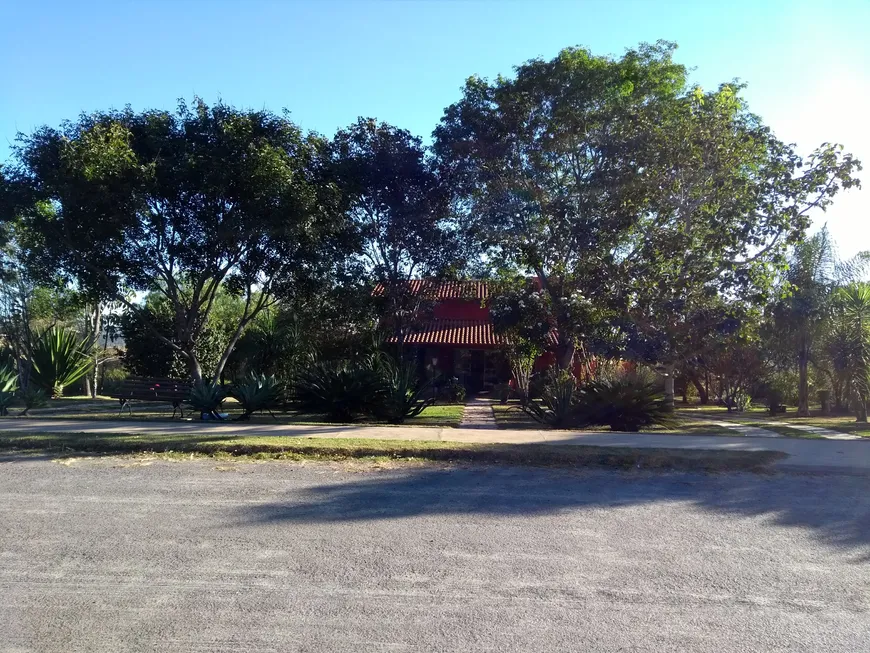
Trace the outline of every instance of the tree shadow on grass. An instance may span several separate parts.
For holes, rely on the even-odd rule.
[[[860,562],[870,561],[870,496],[867,476],[831,475],[656,473],[573,472],[530,468],[473,467],[469,468],[423,468],[388,472],[355,480],[323,484],[288,496],[286,500],[245,509],[239,516],[245,521],[268,522],[322,523],[393,519],[441,515],[533,516],[567,511],[586,510],[668,502],[686,502],[701,510],[747,517],[766,517],[771,525],[807,529],[827,545],[858,553]]]

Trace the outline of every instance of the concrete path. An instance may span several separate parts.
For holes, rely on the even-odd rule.
[[[467,403],[464,410],[463,418],[460,424],[460,428],[479,429],[496,429],[497,427],[492,408],[492,403],[489,398],[473,397]]]
[[[761,421],[758,423],[767,426],[776,426],[788,428],[818,436],[825,439],[838,440],[861,440],[862,436],[840,432],[820,427],[803,424],[798,424],[787,422],[765,421]]]
[[[753,426],[739,423],[700,418],[700,420],[719,427],[729,429],[748,437],[780,438],[784,436],[776,432]]]
[[[539,430],[520,430],[370,426],[219,423],[121,420],[113,421],[9,419],[0,423],[0,431],[15,433],[154,433],[203,435],[274,436],[332,438],[357,438],[442,441],[487,444],[531,444],[605,446],[656,448],[757,451],[761,450],[780,451],[790,457],[779,464],[783,468],[846,470],[870,474],[870,438],[859,441],[829,441],[821,439],[735,437],[711,435],[687,435]]]

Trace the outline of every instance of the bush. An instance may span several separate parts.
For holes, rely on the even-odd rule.
[[[613,373],[588,382],[583,388],[580,400],[580,411],[588,424],[606,424],[614,431],[637,431],[646,426],[655,425],[666,425],[672,421],[672,410],[666,404],[656,382],[647,378],[641,373],[634,371]]]
[[[376,365],[376,357],[372,356],[353,363],[347,360],[331,361],[316,361],[301,372],[297,381],[296,396],[300,410],[312,413],[323,414],[331,421],[345,422],[354,421],[364,414],[369,413],[380,403],[383,390],[382,380]]]
[[[379,395],[379,403],[374,410],[376,416],[381,418],[392,424],[402,424],[407,418],[416,417],[427,407],[435,403],[435,398],[431,396],[427,398],[422,395],[431,387],[431,382],[420,383],[413,362],[403,365],[397,364],[390,360],[382,360],[378,367],[381,378],[382,391]]]
[[[9,407],[14,399],[16,390],[18,389],[18,374],[16,369],[12,367],[5,367],[0,367],[0,416],[7,416]]]
[[[450,404],[461,404],[465,402],[466,398],[466,390],[457,377],[451,377],[446,383],[442,385],[439,392],[443,400]]]
[[[26,416],[30,409],[43,407],[47,404],[48,400],[45,392],[41,389],[36,387],[32,384],[31,384],[19,394],[24,405],[24,409],[21,414],[22,416]]]
[[[564,371],[556,373],[552,373],[541,389],[541,399],[540,403],[532,401],[521,407],[524,412],[540,422],[555,427],[577,426],[583,419],[578,413],[578,403],[577,381],[570,372]]]
[[[283,394],[283,384],[273,376],[252,373],[241,382],[236,384],[230,391],[230,395],[238,400],[244,411],[238,420],[249,420],[251,415],[255,412],[273,407],[281,401]]]
[[[211,382],[203,381],[196,381],[191,389],[190,394],[186,402],[195,410],[201,413],[201,415],[207,414],[211,419],[223,419],[218,412],[226,396],[226,394],[222,386]]]
[[[503,405],[507,403],[513,393],[513,389],[509,383],[500,383],[493,389],[493,393],[498,397],[499,401]]]

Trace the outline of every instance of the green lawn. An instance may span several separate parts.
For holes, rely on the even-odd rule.
[[[117,400],[105,400],[83,401],[90,398],[64,398],[50,401],[48,406],[30,411],[28,417],[54,419],[112,420],[120,419],[149,420],[171,420],[173,411],[169,404],[138,402],[132,403],[132,416],[125,410],[119,415],[119,405]],[[418,416],[407,420],[405,425],[440,427],[456,427],[461,421],[465,405],[437,405],[428,407]],[[268,424],[280,423],[285,424],[329,424],[324,415],[276,412],[273,417],[266,413],[259,413],[252,416],[250,422]],[[237,402],[229,397],[224,403],[224,411],[230,415],[229,420],[239,416],[242,412]],[[185,406],[185,417],[196,418],[197,414]],[[12,409],[12,417],[18,412]]]
[[[241,437],[223,433],[211,435],[110,433],[106,434],[62,433],[25,434],[0,432],[0,451],[22,454],[40,453],[64,456],[124,454],[146,454],[176,457],[204,455],[222,458],[299,460],[314,460],[429,461],[540,465],[567,467],[601,467],[630,470],[645,469],[713,471],[758,471],[785,456],[779,452],[761,451],[723,451],[668,449],[638,449],[615,447],[534,445],[484,445],[435,441],[415,441],[274,436]]]

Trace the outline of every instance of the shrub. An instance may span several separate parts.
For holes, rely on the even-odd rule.
[[[196,381],[192,387],[188,398],[186,402],[195,410],[204,415],[206,414],[213,419],[223,419],[218,412],[226,396],[224,388],[218,384],[205,381]]]
[[[44,391],[40,388],[35,387],[33,384],[31,384],[20,393],[20,397],[24,405],[24,409],[21,413],[22,416],[26,416],[30,409],[42,407],[46,405],[48,400]]]
[[[653,425],[667,425],[672,419],[672,410],[665,402],[656,382],[647,378],[641,373],[633,371],[614,373],[588,382],[583,388],[580,399],[581,411],[586,422],[590,424],[606,424],[614,431],[637,431],[642,427]]]
[[[311,413],[324,414],[329,420],[343,422],[353,421],[362,415],[371,412],[380,401],[383,388],[375,357],[370,355],[354,363],[346,360],[332,361],[315,361],[299,374],[296,387],[296,397],[300,410]]]
[[[281,401],[283,393],[283,384],[272,375],[256,374],[252,373],[241,382],[236,384],[230,391],[230,395],[237,399],[242,406],[244,413],[237,419],[242,420],[249,420],[251,415],[255,412],[273,407]]]
[[[466,390],[457,377],[451,377],[446,383],[441,386],[440,393],[444,401],[450,404],[460,404],[465,402],[466,398]]]
[[[379,405],[375,407],[375,414],[392,424],[401,424],[408,418],[417,416],[427,407],[435,403],[435,398],[431,396],[427,398],[422,395],[431,387],[431,382],[419,382],[414,364],[410,363],[401,365],[385,359],[377,366],[381,377],[382,391],[379,396]]]
[[[570,372],[565,371],[557,373],[552,373],[546,383],[540,388],[540,403],[532,401],[522,406],[521,410],[539,422],[555,427],[564,427],[577,425],[580,417],[577,411],[578,405],[577,381]]]
[[[60,397],[63,393],[64,386],[75,382],[87,374],[93,365],[93,361],[83,340],[80,340],[75,332],[67,329],[53,327],[38,334],[32,344],[31,370],[30,381],[52,397]]]
[[[0,368],[0,416],[7,416],[9,407],[14,399],[16,390],[18,389],[18,374],[16,368],[5,366]]]
[[[503,405],[507,403],[513,393],[513,389],[509,383],[502,383],[495,386],[492,392],[498,397],[499,401]]]

